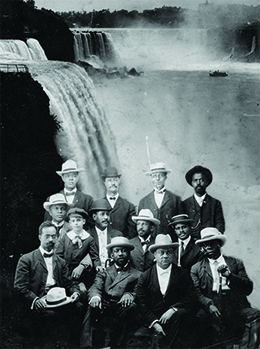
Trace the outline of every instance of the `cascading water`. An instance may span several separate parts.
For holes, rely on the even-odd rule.
[[[0,61],[12,65],[18,62],[26,65],[33,79],[39,82],[50,99],[50,113],[55,117],[61,126],[59,131],[56,136],[56,143],[57,151],[64,159],[71,158],[75,159],[79,166],[85,168],[86,171],[82,173],[80,181],[82,190],[91,194],[95,194],[96,197],[103,195],[103,189],[100,178],[100,174],[107,165],[112,164],[118,167],[118,161],[114,137],[105,113],[101,106],[96,93],[94,85],[85,70],[73,63],[57,62],[45,60],[40,62],[32,59],[37,56],[39,43],[35,44],[35,40],[29,40],[28,47],[24,42],[17,40],[9,40],[8,43],[0,40],[0,46],[2,54],[5,59]],[[7,54],[4,55],[6,47]]]
[[[47,60],[47,58],[44,51],[37,40],[30,38],[31,39],[27,39],[27,45],[24,41],[18,40],[0,40],[0,58],[6,59],[11,58],[16,59],[37,60],[43,61]]]
[[[117,57],[113,43],[110,33],[99,32],[95,31],[83,31],[81,32],[74,32],[74,53],[76,62],[80,60],[84,61],[88,60],[91,56],[96,56],[104,62],[111,62],[115,61]]]

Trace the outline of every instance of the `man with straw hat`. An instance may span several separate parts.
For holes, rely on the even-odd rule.
[[[153,234],[156,228],[160,223],[159,219],[154,218],[152,212],[148,209],[142,209],[137,216],[133,216],[132,218],[136,225],[138,236],[130,240],[130,243],[134,245],[135,249],[131,251],[131,262],[134,268],[138,269],[142,272],[146,270],[151,267],[154,263],[154,255],[149,250],[150,245],[154,244],[155,239]]]
[[[176,236],[168,225],[168,224],[172,216],[183,213],[181,198],[170,191],[166,189],[165,184],[167,177],[171,170],[167,169],[164,163],[159,162],[150,165],[150,170],[145,174],[150,177],[153,187],[153,191],[149,194],[140,200],[138,207],[138,213],[143,209],[148,209],[152,212],[154,217],[160,221],[160,224],[157,229],[156,234],[169,234],[174,242],[177,240]]]
[[[107,249],[110,251],[114,264],[105,270],[98,273],[93,284],[89,290],[89,303],[91,310],[91,318],[97,318],[100,329],[105,325],[108,331],[104,346],[110,345],[120,347],[126,334],[130,329],[130,323],[132,320],[136,321],[137,311],[137,307],[135,303],[135,294],[134,289],[141,272],[132,267],[129,260],[130,256],[130,252],[135,248],[126,237],[114,237],[111,241],[111,243],[107,245]],[[91,340],[91,332],[90,334],[90,342]]]
[[[243,262],[239,259],[221,254],[221,247],[225,245],[227,237],[219,232],[215,227],[209,227],[201,230],[201,238],[195,242],[203,251],[206,257],[191,267],[191,276],[195,286],[198,299],[202,308],[199,314],[200,318],[205,321],[201,324],[205,332],[203,337],[209,341],[213,338],[222,341],[239,338],[239,348],[258,348],[259,342],[260,320],[260,311],[251,307],[246,297],[250,295],[253,289],[253,283],[249,278],[246,272]],[[207,345],[212,343],[203,343]]]
[[[195,297],[194,287],[192,281],[188,272],[182,268],[178,268],[173,262],[173,254],[175,249],[178,248],[178,243],[172,241],[169,235],[159,234],[155,238],[155,243],[148,248],[154,255],[156,264],[142,274],[138,280],[137,289],[137,303],[140,308],[145,327],[137,332],[148,331],[152,334],[154,332],[158,335],[159,341],[159,347],[166,348],[181,348],[186,344],[186,339],[191,338],[189,322],[189,313]]]
[[[221,202],[218,200],[207,194],[206,189],[211,183],[213,179],[212,173],[209,169],[199,165],[195,166],[186,173],[185,177],[188,184],[194,188],[194,194],[190,197],[183,201],[183,205],[184,211],[193,221],[191,227],[191,235],[196,239],[200,238],[200,233],[201,229],[208,227],[213,227],[217,228],[219,232],[224,233],[225,229],[225,222]]]
[[[189,218],[187,214],[181,214],[173,217],[169,224],[173,229],[175,233],[178,238],[179,245],[178,249],[174,249],[174,262],[175,264],[184,268],[190,270],[191,266],[198,262],[202,257],[203,255],[199,247],[195,244],[195,240],[191,236],[191,231],[190,227],[193,220]]]
[[[64,183],[64,189],[59,192],[64,195],[66,202],[70,204],[71,208],[75,207],[84,209],[88,213],[91,207],[93,202],[93,198],[89,195],[82,192],[77,189],[77,184],[79,180],[80,172],[84,171],[84,168],[78,168],[76,162],[70,159],[63,163],[61,171],[55,171],[61,178]],[[47,220],[51,220],[47,212],[46,213],[44,219]],[[50,201],[48,197],[46,201]]]

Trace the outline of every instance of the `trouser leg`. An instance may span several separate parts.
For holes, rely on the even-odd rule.
[[[245,329],[241,340],[240,341],[239,345],[240,349],[256,349],[259,347],[260,343],[260,312],[258,309],[250,308],[245,308],[241,310],[240,314],[243,319],[245,322]]]

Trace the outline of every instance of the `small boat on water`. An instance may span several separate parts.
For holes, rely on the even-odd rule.
[[[212,72],[214,73],[209,72],[209,76],[214,77],[224,77],[229,75],[225,72],[221,72],[218,70],[216,71]]]

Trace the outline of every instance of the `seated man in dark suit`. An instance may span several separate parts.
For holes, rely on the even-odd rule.
[[[142,274],[138,280],[137,289],[137,304],[140,308],[144,323],[151,333],[156,332],[159,337],[159,348],[181,348],[188,345],[187,340],[192,338],[192,333],[190,323],[189,313],[195,301],[195,292],[193,284],[189,274],[185,269],[179,268],[172,262],[174,249],[178,248],[178,243],[172,243],[171,239],[169,235],[158,234],[155,240],[155,244],[151,245],[149,249],[154,255],[156,260],[156,264]]]
[[[32,334],[40,333],[46,336],[50,336],[52,340],[63,339],[70,334],[72,329],[74,329],[74,335],[78,340],[80,335],[83,311],[82,306],[78,301],[81,294],[78,285],[70,279],[68,268],[64,260],[57,256],[53,250],[57,238],[55,226],[51,222],[47,221],[40,225],[39,232],[40,247],[32,252],[23,255],[18,262],[15,275],[14,287],[20,297],[25,318],[24,320],[30,323]],[[50,309],[42,297],[46,295],[48,291],[55,287],[65,288],[67,295],[71,295],[71,302],[64,306]],[[53,332],[61,327],[65,327],[62,332],[58,333],[58,337],[56,339]]]
[[[191,227],[191,236],[196,239],[200,239],[200,231],[207,227],[213,227],[217,228],[219,232],[224,233],[225,229],[225,222],[221,202],[218,200],[207,194],[206,189],[212,182],[213,176],[210,170],[204,167],[200,166],[195,166],[186,173],[185,177],[188,184],[194,188],[194,193],[195,194],[183,201],[183,205],[184,211],[193,221]]]
[[[132,239],[130,239],[130,243],[134,245],[135,249],[131,251],[131,255],[130,257],[133,267],[142,272],[146,270],[151,267],[154,263],[154,255],[149,250],[150,245],[154,244],[155,238],[153,234],[156,228],[160,223],[159,219],[154,218],[152,212],[148,209],[142,209],[137,216],[133,216],[132,218],[136,225],[138,236]]]
[[[80,172],[85,170],[82,168],[78,168],[76,162],[72,160],[68,160],[62,164],[62,168],[61,171],[55,171],[61,178],[64,183],[64,189],[59,192],[64,195],[66,200],[70,205],[71,208],[78,207],[76,208],[81,208],[88,213],[91,207],[93,202],[93,198],[89,195],[82,192],[77,189],[77,185],[79,178]],[[46,212],[43,220],[51,220],[50,215]],[[89,225],[88,221],[86,226],[85,224],[85,229]],[[48,197],[46,201],[50,201]]]
[[[173,260],[175,264],[184,268],[190,270],[191,266],[198,262],[203,256],[203,254],[199,247],[195,244],[195,240],[191,237],[190,232],[190,227],[192,220],[186,214],[182,214],[173,217],[169,225],[171,225],[175,233],[178,238],[179,245],[178,249],[175,249],[174,252]]]
[[[240,337],[239,348],[247,348],[256,349],[259,347],[260,323],[260,311],[256,309],[251,308],[246,296],[250,295],[253,289],[253,284],[246,272],[243,262],[239,259],[233,257],[222,255],[221,248],[226,242],[227,238],[223,235],[215,228],[208,228],[201,230],[201,239],[197,240],[196,244],[204,250],[205,257],[191,268],[191,276],[193,280],[199,301],[202,308],[198,315],[204,322],[203,327],[200,332],[204,329],[204,338],[208,335],[209,345],[212,338],[219,341],[229,340],[235,337]],[[204,328],[206,324],[209,328]]]
[[[127,200],[123,198],[119,195],[119,191],[120,181],[121,174],[119,174],[116,168],[110,166],[105,168],[103,173],[101,177],[104,183],[106,190],[106,194],[104,199],[109,203],[111,207],[110,216],[110,222],[113,228],[122,232],[124,236],[130,239],[137,235],[135,229],[135,225],[132,220],[132,216],[136,214],[136,209],[134,205]]]
[[[150,170],[146,174],[150,177],[154,190],[146,196],[141,199],[138,208],[138,213],[142,209],[148,209],[152,212],[154,217],[160,221],[160,225],[157,227],[155,235],[160,234],[169,234],[174,242],[177,240],[176,236],[168,225],[172,216],[183,213],[181,198],[177,195],[165,188],[165,184],[167,177],[171,170],[167,169],[165,163],[156,163],[150,165]]]
[[[90,214],[95,224],[95,226],[88,229],[88,232],[94,239],[98,249],[102,267],[106,269],[106,263],[110,257],[109,252],[107,249],[107,245],[112,241],[110,240],[117,236],[123,236],[122,232],[112,228],[110,224],[110,213],[112,209],[107,200],[103,199],[98,200],[94,201],[90,210]]]
[[[111,256],[115,263],[104,271],[98,273],[92,286],[89,290],[89,304],[91,308],[91,312],[92,318],[98,318],[101,329],[103,325],[107,327],[109,335],[106,339],[105,346],[110,344],[114,347],[122,348],[124,337],[131,328],[131,322],[136,321],[136,317],[138,313],[136,304],[135,303],[135,293],[134,291],[136,284],[141,272],[133,268],[129,262],[130,251],[134,249],[134,246],[130,244],[127,238],[123,237],[115,237],[107,247],[111,252]],[[90,335],[90,345],[92,345],[91,340],[91,332]]]

